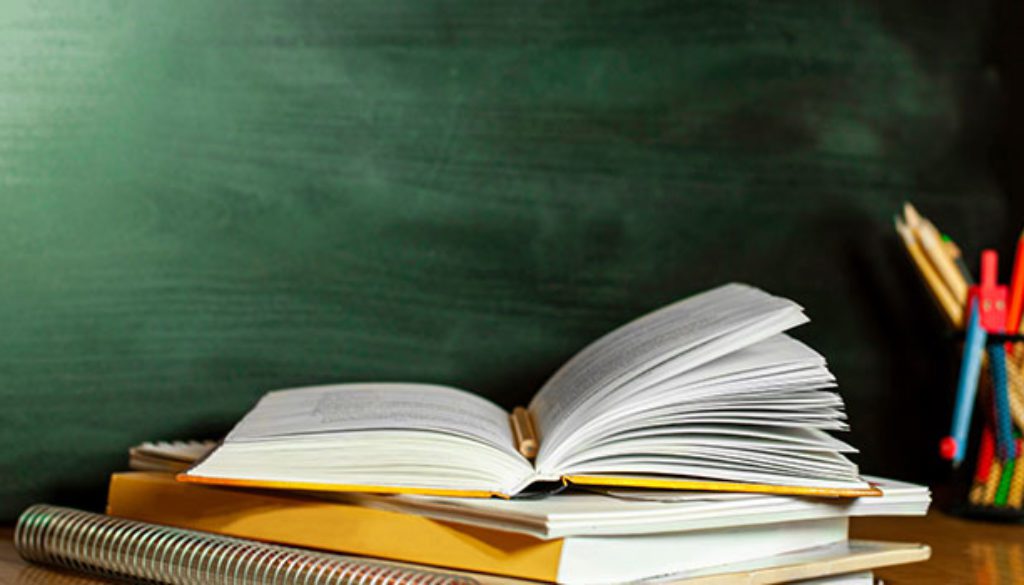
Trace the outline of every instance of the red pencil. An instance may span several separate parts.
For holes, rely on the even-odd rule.
[[[975,481],[983,483],[987,481],[990,471],[995,449],[993,433],[987,424],[983,428],[979,448],[978,459],[976,465]]]
[[[1022,232],[1018,239],[1011,279],[1009,295],[1010,295],[1005,330],[1007,334],[1017,334],[1021,328],[1021,316],[1024,309],[1024,232]]]

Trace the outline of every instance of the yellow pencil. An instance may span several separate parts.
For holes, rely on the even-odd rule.
[[[962,254],[959,248],[955,243],[950,240],[943,240],[943,244],[948,255],[955,260],[959,256]]]
[[[985,483],[977,481],[974,481],[970,490],[968,500],[973,505],[979,505],[982,503],[985,487]]]
[[[993,505],[1001,476],[1002,464],[999,459],[994,458],[991,464],[988,477],[986,481],[982,499],[982,503],[987,506]]]
[[[1020,343],[1013,343],[1011,351],[1007,351],[1007,372],[1008,394],[1011,416],[1018,428],[1024,429],[1024,352],[1021,352]]]
[[[930,291],[951,324],[958,329],[962,327],[964,303],[958,303],[933,267],[928,261],[918,242],[910,229],[898,216],[894,220],[895,228],[903,241],[904,246]]]
[[[960,305],[966,305],[968,283],[963,273],[956,263],[954,254],[947,243],[942,237],[938,229],[927,219],[920,215],[912,204],[905,202],[903,208],[905,222],[920,243],[927,257]]]
[[[1024,458],[1019,454],[1011,481],[1010,488],[1007,499],[1007,505],[1014,508],[1020,508],[1024,502]]]
[[[969,287],[975,284],[973,277],[966,265],[963,258],[962,252],[952,239],[943,234],[942,241],[946,252],[953,261],[959,272]]]
[[[916,229],[910,228],[916,235],[929,260],[953,294],[955,300],[962,305],[966,305],[968,285],[963,275],[953,259],[949,254],[947,247],[942,242],[941,235],[932,223],[923,218]]]
[[[913,231],[917,229],[923,220],[922,216],[919,214],[914,206],[908,202],[904,202],[903,207],[903,218],[908,227],[910,227]]]

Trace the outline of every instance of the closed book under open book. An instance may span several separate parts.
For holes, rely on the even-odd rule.
[[[729,284],[669,305],[608,333],[576,354],[543,385],[527,408],[508,413],[483,397],[450,387],[410,383],[364,383],[321,386],[278,391],[265,395],[214,451],[178,478],[198,483],[292,489],[512,497],[548,482],[628,487],[740,491],[829,496],[879,495],[879,491],[859,477],[857,467],[843,455],[856,450],[826,432],[846,429],[843,405],[823,356],[783,332],[808,320],[798,304],[746,285]]]
[[[737,527],[643,534],[565,537],[544,540],[528,534],[435,519],[420,515],[276,491],[236,490],[186,484],[160,473],[115,473],[111,479],[107,511],[112,516],[293,546],[537,580],[567,583],[617,583],[655,576],[698,570],[844,542],[847,538],[848,518],[840,515]]]
[[[776,580],[720,581],[712,574],[785,565],[794,570],[812,558],[781,560],[792,551],[821,551],[827,543],[846,546],[845,524],[849,516],[925,514],[929,499],[927,488],[878,478],[882,497],[850,500],[771,496],[759,494],[663,493],[667,497],[655,502],[621,495],[566,493],[535,499],[434,498],[429,496],[305,493],[213,487],[176,482],[169,473],[127,472],[111,476],[107,512],[113,516],[294,546],[522,578],[566,582],[618,582],[669,573],[710,579],[714,583],[773,583],[824,574],[801,569]],[[830,560],[828,573],[868,569],[886,561],[840,567]],[[921,560],[903,557],[892,562]]]

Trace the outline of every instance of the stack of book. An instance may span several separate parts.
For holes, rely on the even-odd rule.
[[[862,476],[846,455],[855,449],[827,433],[847,428],[841,402],[823,357],[784,332],[808,319],[794,302],[742,285],[728,285],[679,302],[624,325],[589,345],[558,370],[526,407],[508,412],[472,393],[442,386],[402,383],[343,384],[270,392],[218,443],[146,443],[130,450],[130,471],[112,476],[106,518],[199,531],[155,540],[188,543],[186,550],[163,551],[171,563],[205,557],[198,533],[258,542],[428,566],[453,578],[486,581],[517,579],[565,583],[610,583],[654,579],[699,583],[812,581],[818,583],[870,583],[872,568],[927,559],[926,545],[849,541],[848,520],[853,516],[925,514],[931,498],[926,487]],[[285,552],[264,551],[253,558],[275,558]],[[313,563],[324,575],[335,570]]]
[[[509,500],[410,495],[301,493],[201,486],[180,482],[166,472],[123,472],[112,476],[107,511],[112,516],[286,545],[530,580],[566,583],[615,583],[667,576],[680,580],[763,571],[781,582],[833,572],[848,573],[928,558],[926,546],[848,541],[848,518],[858,516],[923,515],[931,501],[926,488],[900,482],[872,478],[884,495],[853,500],[755,494],[677,491],[647,492],[628,488],[555,494],[540,498]]]

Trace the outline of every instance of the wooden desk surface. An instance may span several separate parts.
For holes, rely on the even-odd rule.
[[[943,584],[979,584],[994,585],[1024,583],[1024,525],[1004,525],[965,521],[935,512],[924,518],[868,518],[854,519],[851,534],[854,538],[928,543],[933,549],[932,559],[926,562],[882,569],[876,573],[887,583],[895,585],[914,583]],[[2,527],[0,531],[0,585],[79,585],[108,583],[101,580],[28,565],[19,558],[13,548],[11,527]]]

